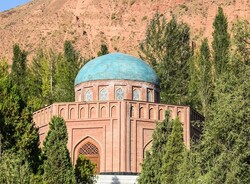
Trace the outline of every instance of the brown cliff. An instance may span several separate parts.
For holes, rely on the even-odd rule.
[[[30,57],[35,53],[38,48],[52,48],[58,51],[62,51],[64,40],[71,40],[77,49],[81,52],[83,56],[95,56],[102,43],[106,43],[110,51],[118,51],[134,55],[138,55],[138,45],[140,41],[144,39],[147,26],[151,18],[157,10],[169,19],[172,12],[176,15],[179,21],[184,21],[190,25],[192,39],[197,41],[203,37],[211,37],[213,29],[212,24],[218,6],[222,6],[229,22],[234,21],[239,18],[250,20],[250,0],[171,0],[166,1],[162,0],[67,0],[33,0],[32,2],[4,12],[0,13],[0,57],[6,56],[10,60],[12,56],[12,44],[19,43],[21,47],[30,53]]]

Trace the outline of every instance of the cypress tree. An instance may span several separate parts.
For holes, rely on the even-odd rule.
[[[66,126],[65,121],[61,118],[57,117],[53,117],[50,123],[50,128],[45,140],[44,145],[43,151],[45,159],[44,162],[43,166],[44,170],[44,174],[43,176],[45,183],[53,183],[58,184],[62,183],[69,184],[75,183],[75,180],[73,168],[70,158],[68,149],[67,148],[67,143],[68,139]]]
[[[177,178],[180,168],[179,168],[183,160],[184,147],[183,140],[183,130],[182,125],[179,119],[178,118],[174,120],[173,124],[173,128],[168,141],[165,147],[165,153],[163,157],[163,163],[161,169],[161,174],[162,172],[161,179],[161,183],[175,183],[177,182]]]
[[[28,87],[26,83],[27,77],[26,79],[27,71],[27,53],[25,50],[21,50],[18,44],[14,44],[13,49],[13,61],[11,69],[11,78],[15,84],[16,84],[18,89],[20,90],[20,94],[22,95],[22,98],[25,102],[27,99],[27,94],[26,92]]]
[[[230,41],[230,37],[228,31],[228,24],[227,19],[225,16],[221,7],[219,7],[218,10],[218,12],[214,20],[213,25],[214,28],[212,45],[213,49],[213,59],[215,71],[215,77],[216,79],[219,78],[220,74],[226,71],[228,60],[229,62],[229,53]]]
[[[160,177],[161,179],[161,168],[163,164],[163,157],[166,151],[165,150],[165,146],[168,140],[172,127],[172,122],[170,119],[170,112],[166,110],[165,114],[165,118],[162,122],[158,122],[152,136],[152,146],[150,150],[146,152],[145,158],[142,165],[142,170],[138,180],[138,183],[144,184],[145,183],[151,183],[160,184],[161,182]]]
[[[7,151],[5,151],[0,159],[0,171],[1,169],[0,176],[0,183],[9,184],[17,184],[15,183],[22,184],[31,184],[32,174],[32,170],[31,170],[27,161],[24,156],[13,152]]]
[[[178,23],[174,15],[171,20],[167,24],[165,18],[157,13],[151,21],[146,33],[146,38],[140,45],[140,54],[141,58],[148,62],[157,73],[161,81],[160,88],[161,86],[161,101],[166,103],[183,104],[187,102],[189,74],[188,73],[188,60],[191,56],[190,43],[190,37],[189,28],[186,24],[182,23]]]
[[[175,182],[179,184],[192,184],[199,183],[198,180],[199,176],[200,178],[200,172],[199,157],[198,150],[194,149],[195,145],[190,149],[192,150],[185,149],[185,150],[183,153],[183,159],[181,165],[180,163],[178,170],[179,168],[178,175],[174,177],[176,177],[176,181]]]

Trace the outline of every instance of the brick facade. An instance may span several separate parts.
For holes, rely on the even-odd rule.
[[[76,102],[64,103],[55,103],[40,110],[34,113],[34,122],[39,129],[40,141],[43,142],[48,131],[50,119],[54,116],[60,116],[65,119],[68,133],[68,148],[74,164],[80,152],[79,151],[85,144],[90,143],[96,146],[99,155],[99,159],[96,157],[92,159],[99,166],[98,171],[103,172],[131,172],[136,173],[140,172],[140,163],[142,162],[145,150],[149,150],[152,140],[152,133],[155,127],[155,121],[163,121],[165,110],[171,110],[171,118],[179,117],[183,125],[183,139],[186,146],[190,148],[190,141],[192,136],[200,136],[200,131],[197,127],[193,127],[190,123],[191,116],[195,120],[202,120],[203,117],[187,106],[180,106],[157,103],[158,98],[153,98],[155,102],[147,102],[147,89],[152,89],[155,95],[158,88],[146,82],[130,81],[99,81],[94,81],[76,86]],[[124,97],[129,99],[115,100],[115,90],[121,86],[124,88],[125,93]],[[100,101],[98,96],[104,87],[107,87],[109,94],[108,98],[113,100],[108,100]],[[143,101],[134,101],[131,94],[134,86],[140,89],[140,97]],[[93,99],[87,102],[83,100],[86,89],[92,89],[93,95]],[[81,89],[81,97],[79,100],[79,89]]]

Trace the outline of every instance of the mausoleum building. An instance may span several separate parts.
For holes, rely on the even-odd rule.
[[[157,121],[162,121],[166,110],[171,110],[171,118],[179,117],[183,125],[183,140],[186,146],[190,148],[190,142],[192,138],[198,138],[201,132],[199,128],[192,126],[191,121],[203,120],[203,116],[196,112],[188,106],[164,104],[160,103],[160,81],[153,69],[142,60],[126,54],[118,53],[111,53],[94,59],[90,61],[82,67],[75,79],[75,102],[55,103],[35,112],[33,118],[36,125],[39,129],[40,141],[43,142],[49,129],[49,122],[53,116],[59,116],[63,117],[66,123],[68,134],[68,147],[73,164],[81,153],[97,164],[97,172],[102,174],[115,173],[122,173],[135,174],[140,172],[145,151],[150,148],[152,140],[152,134]]]

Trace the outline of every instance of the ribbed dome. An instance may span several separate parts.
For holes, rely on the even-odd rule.
[[[91,81],[96,80],[112,80],[110,79],[119,80],[129,80],[142,81],[152,83],[158,85],[159,83],[159,79],[153,69],[147,64],[142,60],[126,54],[118,53],[112,53],[102,56],[98,57],[90,61],[81,68],[77,75],[75,79],[75,85],[79,84],[83,82]]]

